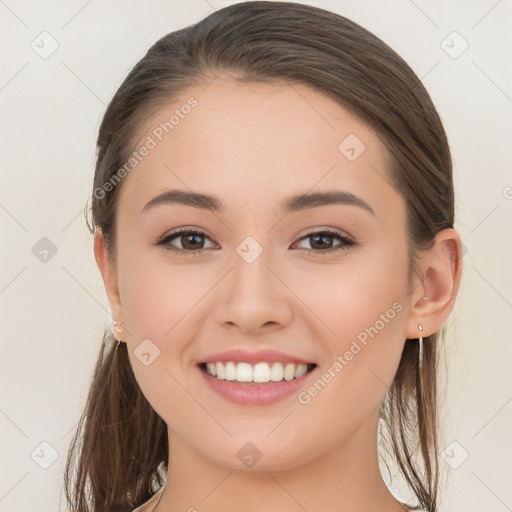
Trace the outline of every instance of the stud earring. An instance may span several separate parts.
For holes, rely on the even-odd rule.
[[[111,331],[117,341],[116,349],[116,351],[119,346],[121,342],[121,340],[116,337],[116,333],[122,333],[122,322],[117,322],[119,321],[114,320],[111,325]]]

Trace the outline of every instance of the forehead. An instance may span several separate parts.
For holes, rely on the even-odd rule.
[[[148,120],[142,128],[136,149],[144,145],[151,146],[125,179],[119,203],[124,213],[137,214],[151,198],[167,189],[176,188],[208,193],[221,197],[228,207],[247,206],[248,202],[274,205],[292,193],[305,193],[311,190],[341,187],[376,203],[377,210],[390,201],[400,199],[390,185],[385,163],[386,148],[372,129],[332,99],[305,85],[278,83],[243,83],[219,77],[210,83],[199,84],[183,91]]]

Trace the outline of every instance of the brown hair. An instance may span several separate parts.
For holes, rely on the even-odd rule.
[[[168,34],[157,41],[131,71],[116,92],[106,111],[99,131],[90,230],[101,226],[111,263],[115,267],[115,249],[116,205],[122,183],[114,187],[103,187],[129,158],[142,127],[151,115],[189,86],[211,80],[220,72],[232,73],[242,82],[280,82],[307,85],[330,97],[372,127],[389,150],[388,171],[390,181],[406,202],[410,283],[419,251],[432,247],[436,233],[454,224],[454,198],[451,155],[443,125],[429,95],[419,79],[403,59],[375,35],[347,18],[319,8],[297,3],[252,1],[235,4],[221,9],[195,24]],[[134,376],[124,342],[114,351],[111,332],[105,332],[86,404],[68,454],[65,476],[65,489],[70,510],[104,512],[131,510],[145,501],[163,484],[168,465],[168,442],[166,425],[146,400]],[[382,435],[420,506],[431,512],[438,510],[438,430],[436,410],[436,388],[439,344],[444,334],[442,329],[425,339],[421,375],[418,365],[418,341],[407,339],[395,378],[381,405]]]

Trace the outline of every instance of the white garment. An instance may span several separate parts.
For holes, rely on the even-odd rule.
[[[152,512],[156,506],[157,503],[159,499],[163,492],[164,487],[163,487],[146,502],[135,509],[134,508],[133,512]]]

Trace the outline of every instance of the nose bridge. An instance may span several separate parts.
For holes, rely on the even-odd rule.
[[[272,282],[275,277],[269,269],[272,265],[272,251],[269,245],[267,238],[260,235],[254,236],[249,234],[238,245],[235,249],[235,255],[233,256],[232,289],[234,295],[243,295],[245,300],[254,297],[262,295],[258,300],[263,299],[266,294],[270,296],[275,284]]]
[[[262,235],[248,235],[235,248],[232,260],[232,269],[227,278],[226,288],[222,291],[224,296],[220,303],[218,310],[218,320],[224,323],[234,323],[244,330],[256,329],[270,322],[281,324],[286,321],[289,305],[286,299],[286,287],[276,276],[274,267],[278,267],[273,257],[274,251],[269,247],[268,238]]]

